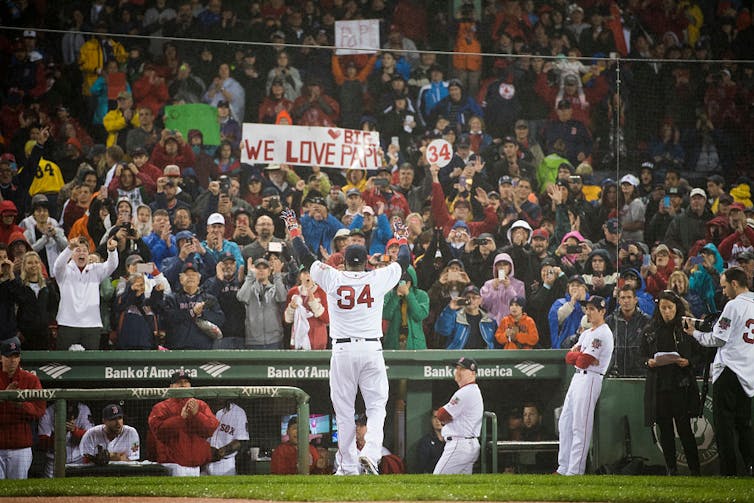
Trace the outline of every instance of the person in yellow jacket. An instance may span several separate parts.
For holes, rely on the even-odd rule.
[[[95,29],[97,36],[84,43],[79,52],[79,66],[83,75],[83,82],[82,91],[84,96],[91,96],[90,90],[92,85],[101,73],[108,61],[115,60],[120,64],[125,63],[128,54],[122,45],[111,38],[107,37],[107,23],[99,22]]]
[[[127,132],[132,128],[136,128],[140,127],[139,116],[133,106],[134,102],[131,93],[127,91],[123,91],[118,94],[117,101],[117,108],[108,112],[103,119],[103,124],[108,134],[106,145],[108,147],[117,144],[125,150]]]

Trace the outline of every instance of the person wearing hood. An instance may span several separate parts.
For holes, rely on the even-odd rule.
[[[509,254],[517,269],[516,277],[525,283],[526,295],[530,294],[533,283],[538,279],[538,260],[530,248],[533,234],[533,230],[527,221],[523,220],[516,220],[507,231],[506,235],[510,244],[502,248],[502,252]]]
[[[448,84],[448,95],[439,101],[433,108],[430,114],[430,124],[435,123],[439,115],[447,118],[451,127],[459,131],[467,127],[469,119],[473,116],[483,117],[484,115],[482,110],[473,98],[465,93],[463,85],[459,79],[451,79]]]
[[[427,349],[427,345],[422,324],[429,314],[430,306],[429,297],[426,292],[418,288],[416,273],[413,267],[409,265],[404,276],[397,286],[386,294],[383,311],[383,319],[388,321],[387,331],[383,340],[383,349],[397,349],[414,350]]]
[[[563,341],[567,338],[577,333],[581,323],[582,316],[585,314],[583,304],[588,298],[587,288],[583,278],[579,275],[572,275],[568,281],[567,292],[565,297],[556,300],[550,309],[548,315],[550,329],[551,349],[569,349],[562,346]]]
[[[572,231],[565,234],[561,240],[560,244],[555,251],[555,255],[561,269],[568,275],[579,274],[583,269],[583,265],[592,250],[590,246],[579,231]]]
[[[667,288],[668,288],[668,280],[671,274],[676,270],[674,260],[672,260],[670,249],[664,244],[659,244],[653,251],[651,255],[651,260],[648,266],[642,266],[641,271],[642,275],[646,278],[646,291],[654,297]]]
[[[21,264],[23,256],[28,252],[32,251],[32,248],[22,232],[17,232],[10,235],[7,251],[8,257],[13,263],[13,271],[16,275],[20,275],[21,271]],[[42,273],[46,279],[48,276],[48,272],[44,265],[42,267]]]
[[[451,229],[459,222],[463,223],[469,230],[470,236],[474,237],[485,232],[494,232],[498,224],[497,215],[494,208],[490,205],[486,192],[482,189],[478,190],[476,196],[477,201],[483,206],[484,219],[480,221],[472,221],[471,203],[464,199],[456,199],[452,215],[448,210],[443,189],[439,179],[439,169],[438,165],[431,165],[430,170],[433,182],[432,187],[431,206],[436,226],[442,226],[446,235],[450,233]]]
[[[704,301],[708,313],[714,313],[719,311],[716,299],[716,295],[721,291],[720,286],[720,276],[724,270],[724,263],[722,257],[718,251],[714,244],[709,243],[703,247],[699,254],[689,259],[684,269],[689,278],[689,291],[694,292],[700,296]]]
[[[498,327],[496,321],[481,307],[482,299],[479,288],[470,284],[464,291],[462,297],[453,297],[435,322],[434,328],[436,333],[449,339],[445,349],[496,349],[495,333]]]
[[[601,249],[595,249],[589,254],[584,267],[584,272],[582,275],[590,295],[598,295],[607,299],[612,295],[619,276],[615,271],[607,250]]]
[[[650,294],[646,292],[646,284],[642,276],[637,268],[627,268],[620,273],[620,277],[618,281],[618,286],[628,285],[635,289],[638,300],[638,305],[642,312],[651,317],[654,314],[656,306],[654,299]],[[612,298],[610,303],[614,304],[616,298]]]
[[[506,253],[501,253],[496,255],[493,266],[493,279],[487,281],[481,288],[482,305],[489,313],[492,318],[499,324],[501,319],[509,314],[509,304],[512,299],[518,297],[525,298],[525,290],[524,283],[515,277],[515,269],[512,258]]]
[[[18,232],[23,233],[24,229],[16,224],[16,220],[18,213],[16,206],[12,201],[4,200],[0,202],[0,243],[9,244],[10,235]]]
[[[38,253],[45,268],[49,271],[54,263],[58,255],[67,245],[67,240],[61,227],[57,221],[49,216],[49,205],[47,197],[43,194],[37,194],[32,199],[32,215],[24,219],[21,223],[20,227],[24,228],[24,236],[31,245],[32,249]]]
[[[695,188],[690,192],[690,200],[688,208],[675,216],[666,230],[664,242],[671,248],[679,248],[685,253],[689,251],[695,242],[705,237],[706,228],[705,223],[713,218],[712,214],[706,206],[706,194],[703,189]]]
[[[745,218],[743,214],[740,218],[733,218],[734,210],[742,212],[743,208],[739,203],[733,203],[731,207],[730,219],[732,232],[718,244],[718,249],[722,256],[730,266],[737,265],[736,256],[745,251],[754,251],[754,221]]]
[[[688,253],[689,257],[697,255],[706,244],[710,243],[719,248],[722,242],[726,237],[730,236],[732,232],[728,217],[724,215],[718,215],[706,222],[705,227],[705,233],[704,237],[693,244]]]

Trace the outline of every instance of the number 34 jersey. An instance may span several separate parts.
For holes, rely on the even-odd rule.
[[[311,277],[327,294],[330,323],[330,336],[333,340],[347,338],[382,338],[382,314],[385,294],[396,286],[402,275],[402,268],[396,261],[385,267],[370,271],[341,271],[316,260],[310,268]]]
[[[718,349],[712,368],[713,382],[717,380],[725,367],[729,367],[738,377],[743,389],[749,397],[754,397],[754,292],[745,292],[726,304],[720,317],[715,324],[712,332],[715,338],[725,342],[724,346]]]

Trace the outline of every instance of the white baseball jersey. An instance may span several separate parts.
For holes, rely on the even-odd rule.
[[[216,412],[215,415],[220,423],[210,439],[210,445],[216,448],[220,448],[229,444],[234,440],[244,441],[249,439],[247,416],[246,411],[234,403],[231,403],[229,408],[224,407]],[[235,459],[238,451],[234,451],[218,461],[207,464],[207,473],[210,475],[236,475]]]
[[[444,425],[441,432],[444,438],[455,437],[477,437],[480,435],[484,409],[483,399],[478,385],[474,382],[463,386],[456,391],[448,403],[443,406],[446,412],[452,416],[452,421]]]
[[[713,363],[712,374],[714,383],[726,367],[736,374],[743,389],[749,397],[754,397],[754,292],[746,292],[729,301],[710,333],[694,332],[694,336],[702,346],[719,347]]]
[[[584,331],[580,336],[577,345],[581,347],[581,352],[592,356],[597,359],[599,363],[594,366],[590,366],[587,370],[596,372],[603,375],[608,371],[613,353],[614,345],[614,341],[612,332],[607,324],[604,323],[596,328],[591,328]]]
[[[140,441],[138,433],[135,428],[124,424],[121,433],[112,440],[109,440],[105,431],[105,425],[101,424],[89,429],[84,435],[81,440],[80,446],[82,455],[96,456],[97,452],[97,446],[100,445],[107,449],[110,453],[126,453],[129,461],[138,461],[140,457]]]
[[[38,425],[38,435],[52,438],[54,431],[55,405],[49,405],[46,410]],[[80,449],[80,442],[73,439],[71,432],[66,432],[66,463],[83,463],[83,456]],[[91,411],[89,407],[82,403],[78,403],[77,409],[78,414],[74,421],[77,428],[85,430],[91,429],[94,425],[91,421]],[[54,451],[47,451],[47,461],[45,465],[45,477],[53,478],[54,471]]]
[[[334,339],[359,338],[382,338],[382,318],[384,295],[396,286],[402,275],[402,268],[396,261],[386,267],[370,271],[341,271],[316,260],[310,268],[311,277],[327,294],[330,323],[330,337]]]

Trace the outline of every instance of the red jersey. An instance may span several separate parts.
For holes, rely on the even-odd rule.
[[[271,458],[271,465],[270,470],[271,474],[281,475],[294,475],[298,473],[297,464],[297,446],[289,443],[285,443],[278,446],[273,452]],[[320,458],[315,446],[309,445],[309,460],[310,472],[315,468],[316,461]]]
[[[18,449],[32,446],[32,438],[31,423],[44,415],[46,407],[45,400],[24,402],[0,401],[0,449]],[[0,370],[0,389],[4,391],[11,382],[17,383],[18,389],[42,389],[41,383],[36,375],[22,369],[18,368],[12,378],[6,373]]]
[[[198,413],[185,419],[181,417],[181,411],[188,398],[171,398],[154,405],[148,419],[150,437],[149,441],[150,445],[155,445],[155,461],[163,463],[176,463],[182,466],[191,467],[201,466],[211,460],[211,448],[208,440],[219,425],[219,421],[206,403],[200,400],[195,400],[199,403]]]

